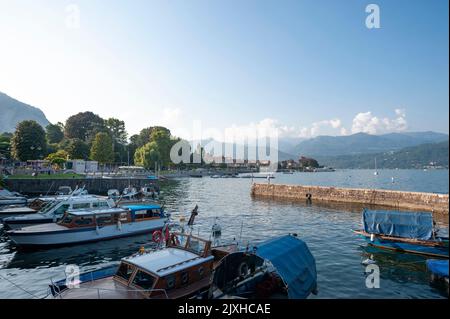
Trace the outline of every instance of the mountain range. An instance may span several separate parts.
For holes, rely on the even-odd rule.
[[[5,132],[14,132],[17,124],[18,123],[24,120],[34,120],[44,127],[50,123],[43,112],[39,109],[19,101],[1,92],[0,93],[0,133]]]
[[[322,157],[315,158],[322,165],[335,168],[370,169],[375,169],[375,160],[376,158],[377,168],[382,169],[393,169],[398,168],[419,169],[429,167],[448,168],[449,162],[449,140],[443,142],[422,144],[417,146],[407,147],[397,151],[391,151],[379,153],[375,153],[351,155],[345,155]]]
[[[343,136],[320,136],[308,139],[292,137],[278,138],[278,157],[279,161],[291,159],[297,160],[301,155],[318,159],[321,164],[337,167],[363,167],[368,166],[375,156],[389,158],[392,165],[398,167],[393,158],[401,158],[408,162],[418,161],[422,164],[428,160],[433,162],[433,156],[443,162],[446,147],[448,156],[448,134],[426,131],[428,132],[410,132],[392,133],[380,135],[374,135],[363,133],[359,133]],[[34,120],[44,127],[50,123],[44,113],[39,109],[19,101],[5,94],[0,92],[0,132],[13,132],[18,122],[25,120]],[[257,148],[253,145],[245,146],[245,153],[257,154]],[[211,140],[202,141],[203,146]],[[409,154],[410,159],[405,158],[405,154]]]
[[[428,143],[438,143],[448,140],[449,136],[447,134],[432,132],[412,132],[392,133],[381,135],[372,135],[364,133],[360,133],[344,136],[320,136],[302,141],[296,145],[289,148],[280,148],[281,151],[298,156],[300,155],[313,157],[326,156],[352,155],[370,153],[376,153],[399,150],[403,148],[415,146]]]

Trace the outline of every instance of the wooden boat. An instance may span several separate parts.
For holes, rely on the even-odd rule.
[[[353,231],[357,234],[365,238],[369,245],[380,248],[402,252],[441,258],[449,258],[448,238],[437,236],[437,232],[434,227],[434,222],[431,213],[422,212],[377,211],[364,209],[362,215],[362,222],[365,229]]]
[[[84,210],[69,211],[65,213],[63,218],[57,223],[50,223],[25,227],[20,229],[7,231],[7,235],[15,245],[23,247],[45,247],[77,244],[117,238],[151,232],[162,228],[168,219],[160,205],[133,205],[128,207],[118,208],[120,207],[94,210],[90,209]]]
[[[314,259],[304,243],[290,235],[274,239],[251,250],[240,250],[236,243],[211,248],[211,242],[185,233],[169,233],[165,230],[155,234],[161,238],[166,234],[166,247],[153,250],[141,249],[137,254],[122,259],[118,266],[109,266],[93,271],[81,274],[79,278],[69,278],[51,284],[50,288],[53,298],[72,299],[106,298],[147,299],[211,298],[215,299],[230,298],[266,298],[270,297],[305,298],[316,289],[316,276]],[[276,270],[273,265],[281,269]],[[262,256],[266,256],[269,262]]]
[[[191,235],[172,233],[164,248],[153,250],[141,250],[136,254],[122,259],[118,267],[108,267],[84,274],[80,277],[77,288],[70,287],[64,279],[50,286],[54,298],[69,299],[95,299],[99,298],[120,299],[172,299],[196,297],[207,297],[211,285],[214,257],[211,252],[211,242]]]

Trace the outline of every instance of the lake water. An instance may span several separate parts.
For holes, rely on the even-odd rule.
[[[308,205],[301,203],[254,199],[250,195],[251,179],[214,179],[207,177],[172,180],[161,184],[161,199],[168,211],[185,212],[172,214],[176,220],[180,215],[189,216],[188,212],[198,203],[199,209],[195,229],[200,235],[209,237],[211,227],[217,217],[222,227],[222,239],[226,241],[236,238],[242,243],[257,243],[278,235],[295,233],[307,243],[316,260],[319,294],[309,298],[446,298],[445,292],[429,285],[429,275],[426,271],[425,259],[421,257],[366,248],[363,240],[352,233],[352,229],[360,228],[360,210],[330,205],[322,206]],[[17,251],[3,234],[0,238],[0,298],[31,298],[32,294],[39,297],[46,295],[49,281],[64,278],[65,265],[76,264],[84,271],[107,265],[137,251],[142,244],[148,244],[150,236],[146,235],[76,246],[31,252]],[[449,170],[380,170],[379,176],[374,176],[372,170],[343,170],[334,172],[282,174],[278,173],[272,183],[277,183],[387,189],[428,192],[449,193]],[[367,289],[365,283],[366,279],[365,268],[361,262],[370,257],[380,266],[380,289]],[[448,233],[448,217],[439,220],[444,235]],[[17,287],[26,288],[26,292]],[[262,179],[254,181],[266,182]]]

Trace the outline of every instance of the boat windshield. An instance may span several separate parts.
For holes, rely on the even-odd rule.
[[[205,250],[207,246],[205,241],[201,239],[193,237],[189,237],[184,248],[191,251],[197,254],[202,256],[205,252]]]
[[[42,207],[39,213],[40,213],[44,214],[48,212],[62,201],[58,200],[56,200],[54,201],[49,202]]]
[[[135,286],[139,287],[145,290],[149,290],[152,289],[155,281],[155,278],[151,275],[143,271],[139,270],[138,270],[132,282]]]
[[[133,274],[135,267],[129,264],[125,263],[121,263],[118,270],[117,271],[116,276],[127,282],[128,282],[131,277],[132,273]]]
[[[71,214],[66,214],[58,223],[58,224],[65,225],[70,225],[72,222],[74,218],[75,217]]]

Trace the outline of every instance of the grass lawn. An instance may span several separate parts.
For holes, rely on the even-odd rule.
[[[44,174],[38,174],[37,176],[25,175],[26,174],[20,175],[12,175],[7,177],[7,179],[72,179],[76,178],[83,179],[85,178],[85,175],[84,175],[72,173],[65,174],[61,173],[59,174],[50,174],[52,175]]]

